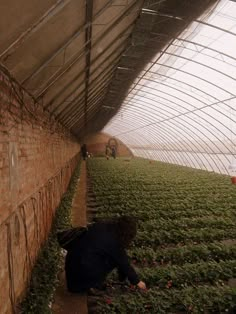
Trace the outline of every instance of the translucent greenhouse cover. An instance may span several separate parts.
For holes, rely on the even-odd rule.
[[[236,18],[236,3],[228,0],[222,0],[211,12],[195,21],[178,37],[174,39],[160,52],[153,59],[135,81],[129,90],[126,98],[119,111],[108,124],[103,131],[119,139],[129,147],[135,156],[143,157],[162,161],[226,174],[230,174],[230,169],[235,162],[236,150]],[[156,38],[160,41],[160,33]]]

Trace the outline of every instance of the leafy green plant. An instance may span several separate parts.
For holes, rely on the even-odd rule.
[[[110,283],[113,289],[107,292],[106,300],[101,300],[99,309],[99,313],[171,313],[225,313],[232,310],[236,303],[235,298],[235,291],[227,286],[228,279],[236,277],[236,249],[235,244],[236,232],[235,228],[236,218],[235,214],[236,202],[235,187],[231,185],[227,176],[207,172],[158,162],[154,162],[150,165],[145,159],[133,159],[128,165],[119,159],[114,163],[110,163],[103,159],[88,160],[88,170],[98,210],[96,216],[98,218],[112,217],[126,214],[136,216],[139,220],[137,237],[129,251],[131,261],[142,279],[148,284],[149,290],[143,294],[126,286],[126,291],[119,290],[115,284],[115,274],[111,275]]]
[[[149,289],[149,291],[143,293],[136,291],[118,295],[110,296],[108,305],[105,300],[100,302],[100,313],[106,314],[113,313],[151,313],[156,314],[177,313],[191,313],[195,314],[204,313],[209,313],[213,314],[220,313],[227,313],[236,305],[236,291],[228,287],[222,287],[201,286],[197,287],[188,287],[182,290],[172,289],[163,291],[157,288]]]
[[[161,248],[157,250],[150,247],[142,248],[138,247],[134,247],[128,251],[133,260],[136,264],[141,263],[145,259],[146,263],[151,266],[159,265],[168,264],[182,265],[186,263],[194,263],[202,261],[220,261],[230,259],[236,259],[236,246],[234,243],[227,245],[220,242],[197,244],[192,244],[184,246],[179,247]]]
[[[24,299],[20,305],[20,313],[31,314],[44,314],[51,313],[51,310],[49,306],[57,283],[57,274],[60,268],[62,257],[60,248],[57,241],[56,234],[59,230],[70,227],[71,223],[71,218],[70,213],[73,196],[75,192],[78,180],[80,169],[80,163],[75,170],[70,182],[67,192],[63,196],[59,206],[56,211],[50,234],[46,242],[39,253],[37,260],[33,268],[30,282],[25,299]]]

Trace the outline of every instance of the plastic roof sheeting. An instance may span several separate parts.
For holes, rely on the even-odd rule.
[[[234,159],[236,152],[236,59],[235,51],[236,45],[236,2],[222,0],[209,16],[196,20],[179,36],[171,40],[167,46],[157,54],[136,79],[130,89],[118,113],[105,127],[104,132],[116,137],[123,141],[132,151],[135,155],[177,164],[228,174],[230,165]],[[162,34],[155,33],[153,39],[155,41],[166,40]]]
[[[1,13],[0,26],[1,39],[0,44],[0,70],[11,76],[11,80],[16,80],[22,89],[30,93],[35,102],[50,114],[51,119],[59,122],[68,130],[79,138],[94,130],[94,121],[98,112],[102,109],[102,102],[109,90],[109,86],[113,80],[118,66],[123,54],[131,42],[131,35],[140,14],[144,0],[88,0],[84,1],[72,0],[26,0],[22,1],[10,0],[10,2],[0,1],[0,9]],[[110,118],[103,111],[102,128]]]

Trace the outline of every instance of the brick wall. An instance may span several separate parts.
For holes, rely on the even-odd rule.
[[[88,152],[93,154],[95,156],[105,156],[106,146],[110,143],[111,145],[116,143],[117,149],[117,157],[130,157],[132,156],[132,152],[128,149],[128,147],[123,144],[120,140],[116,139],[115,138],[115,142],[112,137],[104,133],[98,133],[85,137],[84,141],[86,144]]]
[[[78,161],[78,154],[80,147],[77,141],[43,111],[41,105],[36,103],[6,72],[0,72],[0,253],[0,314],[13,313],[15,305],[24,293],[31,270],[40,247],[47,237],[55,210],[60,201],[61,196],[67,188],[72,173]]]

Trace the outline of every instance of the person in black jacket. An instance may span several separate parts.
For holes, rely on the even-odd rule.
[[[115,268],[117,268],[120,280],[124,280],[127,278],[132,285],[136,285],[141,289],[146,289],[145,283],[141,281],[134,269],[130,264],[125,250],[134,238],[136,234],[136,221],[130,217],[124,216],[115,220],[99,222],[97,222],[89,226],[87,231],[83,233],[80,237],[72,241],[67,249],[68,251],[66,256],[65,267],[67,286],[68,290],[73,293],[83,293],[89,291],[90,288],[95,288],[103,284],[108,274]]]
[[[81,153],[83,160],[86,160],[87,156],[87,148],[86,144],[83,144],[81,147]]]

